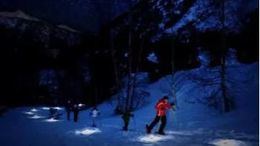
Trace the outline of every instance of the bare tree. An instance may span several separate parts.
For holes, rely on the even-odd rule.
[[[225,24],[225,0],[221,0],[220,2],[221,7],[220,19],[222,27],[221,34],[222,32],[222,37],[221,54],[221,81],[222,99],[222,104],[223,102],[222,108],[224,112],[229,112],[231,109],[231,101],[227,94],[226,77],[226,50],[225,52],[226,45]]]
[[[171,57],[171,80],[172,80],[171,84],[172,82],[171,87],[171,92],[173,93],[171,93],[175,104],[176,106],[177,107],[178,107],[176,95],[176,87],[174,79],[175,71],[175,66],[174,62],[175,63],[174,61],[175,57],[174,44],[175,38],[173,38],[172,41]]]

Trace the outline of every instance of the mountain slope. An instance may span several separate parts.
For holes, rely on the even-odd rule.
[[[247,65],[240,64],[228,67],[228,72],[231,73],[228,78],[233,78],[236,86],[233,86],[232,91],[235,95],[236,109],[229,113],[222,114],[213,108],[195,101],[199,95],[203,97],[206,93],[196,84],[192,81],[187,76],[195,73],[201,76],[213,76],[204,70],[200,68],[188,71],[183,71],[176,74],[175,79],[180,79],[177,88],[177,100],[178,107],[176,111],[168,113],[168,123],[166,129],[166,136],[161,136],[154,134],[149,135],[145,134],[144,125],[152,120],[155,115],[155,111],[154,106],[158,99],[165,94],[169,94],[170,76],[167,76],[154,83],[147,86],[146,90],[150,92],[150,103],[134,112],[134,116],[131,121],[130,126],[130,130],[126,132],[121,131],[123,123],[120,117],[113,114],[114,105],[113,102],[104,103],[98,107],[101,113],[97,123],[98,127],[94,128],[90,127],[91,123],[91,119],[89,116],[89,110],[79,112],[79,123],[73,123],[65,120],[65,111],[61,108],[57,108],[59,113],[63,114],[60,119],[48,119],[48,107],[22,107],[10,111],[0,118],[0,126],[1,130],[0,137],[1,145],[6,146],[17,145],[18,142],[20,146],[36,145],[40,146],[47,145],[53,146],[60,145],[66,146],[75,145],[79,146],[84,145],[95,145],[99,146],[112,145],[135,145],[140,146],[148,144],[163,145],[178,145],[176,146],[191,145],[206,146],[210,145],[223,146],[228,145],[237,146],[258,145],[258,132],[257,130],[258,124],[258,63]],[[238,83],[243,82],[243,84]]]

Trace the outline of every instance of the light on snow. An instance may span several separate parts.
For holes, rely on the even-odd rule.
[[[246,146],[248,145],[244,142],[239,140],[231,139],[217,139],[212,141],[208,144],[211,144],[217,146]]]
[[[139,139],[136,139],[140,142],[147,143],[155,143],[161,141],[170,140],[168,139],[173,139],[173,136],[164,136],[156,135],[150,134],[152,135],[141,136],[137,138]]]
[[[42,107],[42,110],[49,110],[51,108],[47,107]]]
[[[28,118],[33,119],[38,119],[45,118],[43,116],[35,115],[31,117]]]
[[[58,122],[59,120],[52,118],[44,120],[46,122],[50,122],[50,123],[54,122]]]
[[[30,110],[32,111],[30,112],[37,112],[38,110],[34,108]]]
[[[58,110],[62,110],[64,108],[58,107],[54,107],[54,109]]]
[[[52,108],[58,110],[63,110],[63,108],[61,107],[43,107],[40,109],[45,110],[50,110],[50,108]]]
[[[101,131],[97,128],[87,128],[80,130],[76,130],[75,133],[77,135],[84,135],[88,136],[96,133],[100,133]]]

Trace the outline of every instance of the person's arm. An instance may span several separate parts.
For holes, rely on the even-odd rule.
[[[166,109],[171,109],[172,107],[173,106],[169,103],[166,103],[166,107],[165,105]]]
[[[171,103],[170,104],[171,108],[174,110],[176,110],[176,107],[174,102],[173,102]]]

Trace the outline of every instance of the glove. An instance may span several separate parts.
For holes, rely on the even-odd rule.
[[[172,105],[172,109],[175,111],[176,110],[176,106],[174,105]]]

